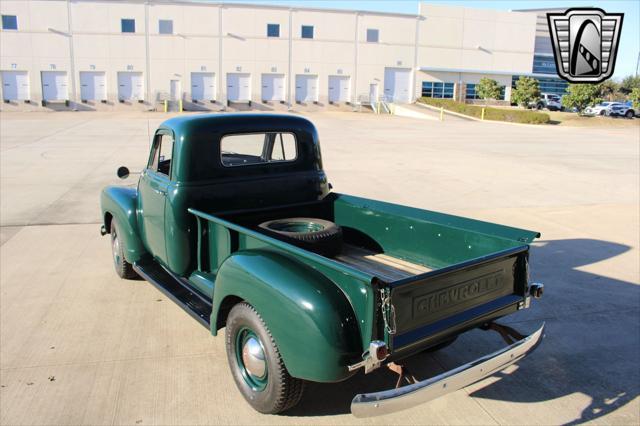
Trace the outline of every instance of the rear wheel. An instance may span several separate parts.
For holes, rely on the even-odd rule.
[[[257,411],[267,414],[275,414],[286,410],[298,404],[302,396],[304,388],[304,381],[291,377],[288,372],[281,357],[277,346],[268,328],[256,310],[250,305],[244,302],[234,306],[231,310],[227,319],[226,328],[226,350],[229,364],[236,384],[246,401]]]
[[[110,233],[111,237],[112,255],[116,272],[119,277],[125,279],[133,279],[137,277],[137,275],[133,268],[132,264],[125,259],[124,252],[125,249],[124,244],[119,237],[119,227],[116,219],[113,219],[111,226],[111,231]]]
[[[625,117],[629,119],[633,118],[634,116],[634,111],[630,110],[627,110],[625,114]]]

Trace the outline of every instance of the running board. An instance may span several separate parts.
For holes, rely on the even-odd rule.
[[[142,264],[135,263],[132,268],[143,278],[152,284],[206,328],[210,329],[210,317],[212,310],[211,303],[207,302],[203,297],[199,295],[185,283],[168,272],[154,261]]]

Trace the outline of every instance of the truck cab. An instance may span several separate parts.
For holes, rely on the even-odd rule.
[[[323,168],[318,133],[310,120],[293,115],[257,114],[217,114],[176,117],[166,121],[155,131],[146,167],[140,172],[137,187],[109,186],[101,193],[102,235],[110,234],[115,271],[123,278],[144,277],[215,335],[225,327],[227,359],[240,393],[258,412],[279,413],[299,403],[306,382],[337,382],[348,379],[360,369],[368,373],[385,365],[404,376],[402,360],[416,353],[449,345],[459,334],[476,327],[499,331],[510,345],[492,356],[402,388],[354,397],[351,411],[358,416],[370,416],[395,411],[434,398],[478,380],[522,358],[541,342],[543,327],[526,337],[495,321],[501,317],[529,307],[531,299],[542,296],[543,286],[529,281],[529,243],[540,234],[536,232],[332,192]],[[126,179],[129,170],[121,168],[117,174]]]

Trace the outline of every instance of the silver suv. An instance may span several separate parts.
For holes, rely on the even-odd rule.
[[[559,95],[547,93],[541,93],[540,98],[537,102],[530,104],[531,107],[536,109],[541,110],[545,108],[551,111],[558,111],[562,110],[561,99]]]

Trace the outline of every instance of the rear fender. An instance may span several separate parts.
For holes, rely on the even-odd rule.
[[[110,234],[112,221],[114,217],[119,225],[119,236],[125,247],[124,254],[127,261],[133,263],[141,259],[147,252],[141,240],[137,222],[137,190],[134,188],[114,186],[109,186],[104,189],[101,194],[101,204],[102,216],[106,231]]]
[[[361,359],[362,350],[359,329],[353,309],[343,293],[332,281],[315,270],[289,257],[273,252],[257,250],[235,252],[220,267],[215,284],[211,322],[211,330],[214,335],[224,325],[229,307],[225,302],[243,300],[252,305],[264,320],[276,343],[290,374],[295,377],[318,382],[334,382],[346,379],[352,375],[347,369],[347,365]]]

